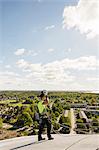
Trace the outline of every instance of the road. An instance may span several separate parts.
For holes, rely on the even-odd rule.
[[[66,110],[64,112],[64,117],[68,117],[68,112],[70,111]]]
[[[75,134],[74,128],[75,130],[75,120],[74,109],[72,108],[70,109],[71,119],[71,129],[70,134]]]
[[[0,141],[0,150],[97,150],[95,149],[99,148],[99,135],[78,135],[76,134],[72,135],[68,134],[66,135],[60,134],[62,135],[58,134],[56,134],[54,135],[53,133],[54,140],[50,141],[48,140],[41,143],[38,143],[37,140],[37,135],[33,136],[20,137],[11,139],[5,140]],[[43,137],[46,137],[46,135],[43,135]]]

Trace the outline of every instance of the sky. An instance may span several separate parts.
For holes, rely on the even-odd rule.
[[[0,0],[0,90],[40,90],[44,89],[49,90],[82,91],[99,91],[99,1],[95,0]]]

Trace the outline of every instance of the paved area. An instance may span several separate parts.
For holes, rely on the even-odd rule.
[[[64,112],[64,117],[68,117],[68,112],[70,111],[66,110]]]
[[[71,117],[71,129],[70,134],[75,134],[75,130],[74,132],[75,126],[75,120],[74,109],[72,108],[70,109]]]
[[[31,136],[15,138],[11,139],[5,140],[0,141],[0,150],[99,150],[98,147],[99,149],[99,135],[71,135],[55,134],[54,136],[53,134],[54,140],[51,141],[47,140],[43,141],[45,142],[39,142],[38,144],[37,139],[37,135],[35,136]],[[43,137],[46,137],[46,135],[43,135]]]

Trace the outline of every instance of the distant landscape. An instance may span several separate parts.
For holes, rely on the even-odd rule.
[[[70,133],[79,134],[91,134],[95,133],[95,134],[99,133],[99,94],[97,93],[76,92],[61,92],[53,91],[48,93],[48,95],[50,102],[51,107],[52,127],[52,133],[57,134],[72,134]],[[37,104],[39,100],[39,96],[40,92],[38,91],[1,91],[0,94],[0,140],[6,139],[14,137],[24,136],[35,135],[38,133],[38,122],[35,117],[37,113]],[[46,133],[46,127],[43,132]]]

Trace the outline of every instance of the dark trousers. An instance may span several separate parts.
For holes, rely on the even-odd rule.
[[[51,121],[47,118],[40,118],[39,125],[38,137],[39,139],[43,137],[41,136],[43,129],[46,124],[47,127],[47,137],[50,138],[51,138],[51,132],[50,134],[51,130]]]

